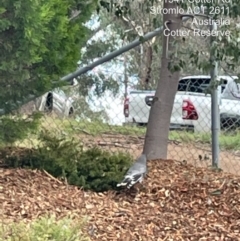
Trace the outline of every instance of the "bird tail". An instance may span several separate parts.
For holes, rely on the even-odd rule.
[[[127,183],[120,183],[116,185],[118,186],[116,187],[125,186],[127,185]]]
[[[124,178],[124,179],[121,183],[117,184],[117,187],[124,186],[124,187],[129,185],[129,182],[130,184],[132,180],[128,177]]]

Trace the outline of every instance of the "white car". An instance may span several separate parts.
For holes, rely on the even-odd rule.
[[[206,75],[198,75],[194,76],[188,76],[183,78],[179,80],[178,90],[175,97],[170,124],[170,129],[190,129],[196,131],[209,131],[209,126],[200,127],[204,125],[203,123],[196,128],[196,121],[194,121],[195,116],[191,116],[191,119],[183,117],[183,111],[182,106],[187,103],[186,101],[188,97],[194,99],[193,104],[197,106],[197,102],[204,104],[205,100],[207,104],[211,106],[209,101],[210,99],[210,94],[206,94],[207,87],[209,86],[211,80],[210,76]],[[139,125],[143,125],[147,124],[152,101],[156,91],[131,91],[129,95],[125,100],[124,105],[124,109],[125,123],[135,123]],[[238,102],[240,106],[240,92],[238,89],[239,85],[233,80],[237,79],[236,75],[232,77],[228,76],[218,76],[218,80],[222,81],[218,88],[219,94],[219,101],[223,100],[221,107],[221,115],[223,112],[226,117],[229,114],[235,114],[228,107],[228,105],[232,107],[231,103],[237,104]],[[208,108],[207,107],[205,117],[209,114],[208,118],[204,118],[209,122],[210,117]],[[201,116],[204,110],[202,109]],[[237,112],[239,110],[236,108]],[[199,121],[201,118],[199,116]]]
[[[53,90],[46,93],[37,99],[35,103],[35,106],[38,111],[40,111],[48,113],[53,112],[59,114],[64,117],[69,117],[73,115],[74,113],[74,109],[73,104],[74,100],[70,97],[66,97],[68,96],[64,93],[64,91],[59,88],[57,88]]]
[[[185,99],[183,99],[182,108],[182,119],[188,122],[188,124],[193,126],[195,132],[201,132],[207,133],[211,132],[211,95],[204,98],[199,96],[189,96]],[[240,127],[240,101],[231,99],[221,99],[219,106],[220,128],[223,130],[233,130]]]

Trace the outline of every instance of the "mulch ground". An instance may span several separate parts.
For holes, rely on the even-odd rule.
[[[0,210],[1,220],[30,220],[48,213],[54,213],[59,217],[72,213],[89,216],[89,222],[86,230],[93,241],[116,241],[147,241],[170,240],[175,241],[182,240],[187,241],[240,240],[240,178],[226,173],[205,169],[201,169],[182,163],[170,160],[161,160],[149,162],[149,176],[145,179],[144,186],[140,191],[131,193],[110,191],[105,193],[84,192],[76,187],[69,186],[43,172],[21,169],[0,169]]]

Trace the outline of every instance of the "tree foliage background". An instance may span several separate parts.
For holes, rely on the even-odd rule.
[[[90,17],[97,4],[96,0],[87,2],[79,0],[51,0],[53,1],[44,0],[40,1],[36,0],[2,0],[0,4],[0,81],[1,86],[0,95],[0,108],[6,113],[10,112],[27,99],[38,96],[42,94],[53,87],[53,81],[76,69],[76,62],[81,58],[80,50],[85,44],[90,33],[87,27],[83,25]]]
[[[220,5],[218,2],[203,3],[180,1],[178,7],[182,9],[186,14],[199,14],[211,16],[214,19],[222,20],[230,19],[230,25],[222,25],[218,26],[218,31],[224,31],[229,30],[231,34],[230,38],[226,36],[218,36],[212,50],[218,59],[220,66],[219,70],[221,75],[227,72],[232,74],[240,71],[238,62],[239,44],[239,19],[240,9],[237,1],[233,0],[230,5],[222,1]],[[140,34],[139,28],[145,34],[163,25],[161,9],[163,9],[163,1],[156,0],[148,1],[130,1],[126,0],[120,1],[107,1],[101,1],[103,6],[107,7],[111,19],[123,37],[130,41],[136,38]],[[182,30],[190,30],[190,35],[184,38],[179,37],[174,40],[179,50],[171,55],[172,61],[182,70],[181,75],[198,74],[209,74],[210,65],[209,60],[210,47],[209,43],[210,39],[207,35],[206,37],[193,35],[193,30],[197,28],[203,30],[209,30],[209,25],[192,24],[192,19],[190,19],[182,25]],[[148,42],[143,44],[142,55],[139,47],[129,52],[134,55],[132,63],[140,79],[137,88],[142,88],[144,82],[147,78],[147,67],[151,61],[151,79],[150,84],[156,88],[160,68],[161,56],[161,49],[162,41],[161,36],[153,44]],[[152,46],[154,50],[152,58],[149,58],[149,50],[148,45]],[[198,21],[206,18],[205,16],[197,16],[193,17]],[[141,55],[146,60],[141,59]]]

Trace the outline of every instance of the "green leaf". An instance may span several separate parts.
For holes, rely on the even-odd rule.
[[[216,195],[217,196],[222,194],[222,191],[217,189],[217,190],[210,192],[211,195]]]
[[[2,14],[6,12],[6,9],[5,8],[1,8],[0,6],[0,14]]]

